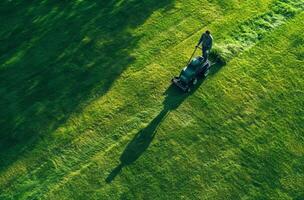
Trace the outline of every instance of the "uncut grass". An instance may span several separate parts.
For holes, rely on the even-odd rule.
[[[173,68],[177,73],[178,70],[172,61],[174,61],[174,52],[166,52],[171,56],[164,61],[152,64],[148,66],[142,71],[134,73],[132,72],[139,70],[135,63],[133,69],[121,76],[122,81],[118,82],[105,97],[86,111],[84,116],[79,119],[71,119],[65,127],[57,131],[54,135],[59,140],[70,135],[66,136],[67,133],[75,132],[76,133],[85,133],[86,136],[75,142],[75,149],[79,148],[79,150],[86,152],[87,148],[93,145],[92,151],[95,152],[103,151],[107,147],[112,146],[108,143],[113,143],[124,134],[129,132],[130,136],[136,134],[140,128],[144,128],[162,108],[160,96],[161,94],[167,86],[167,82],[166,81],[171,74],[174,74],[168,70]],[[59,151],[58,156],[55,161],[59,168],[50,173],[50,169],[57,168],[52,164],[55,162],[49,162],[45,167],[38,170],[39,173],[34,174],[22,180],[20,185],[15,186],[21,196],[26,197],[26,195],[32,196],[31,192],[38,196],[42,195],[34,192],[38,182],[39,181],[53,175],[60,175],[61,173],[56,174],[56,170],[61,170],[65,167],[67,168],[62,170],[68,172],[70,163],[74,164],[71,156],[67,156],[69,160],[64,160],[64,155],[69,155],[68,151]],[[106,155],[113,159],[109,159],[103,158],[111,163],[113,160],[118,160],[119,155],[116,155],[119,151],[123,152],[124,144],[133,137],[127,136],[123,143],[114,146],[110,153],[105,152]],[[122,188],[119,184],[112,188],[118,188],[122,190],[118,194],[127,197],[132,194],[127,187]],[[186,121],[192,118],[191,114],[181,114],[180,120],[174,120],[177,122]],[[189,47],[185,48],[190,42],[186,41],[177,47],[187,52],[192,48]],[[42,185],[44,190],[48,187],[49,181],[52,182],[52,177],[47,180],[42,180],[46,184]],[[100,137],[107,134],[111,136],[110,141],[108,141]],[[70,191],[64,190],[61,192],[71,195],[75,195],[72,190]],[[87,183],[73,182],[74,185],[82,184],[84,188],[88,189],[86,186]],[[138,88],[138,82],[143,79],[145,80],[142,87]],[[138,66],[144,63],[145,55],[138,62]],[[82,125],[75,125],[79,131],[74,131],[73,124],[82,123]],[[164,70],[165,64],[171,64],[171,68]],[[133,114],[139,111],[141,107],[147,107],[142,111],[137,114]],[[120,101],[113,104],[113,99],[116,98],[120,100]],[[182,96],[178,101],[182,101],[176,104],[178,105],[185,99]],[[96,182],[96,184],[103,184],[104,179]],[[168,157],[170,157],[170,151],[166,148],[165,153],[168,153]],[[136,91],[129,92],[132,87],[136,88]],[[81,158],[76,154],[74,156],[76,160]],[[172,130],[176,130],[178,127],[171,127]],[[101,192],[99,195],[110,194]],[[198,33],[195,39],[191,38],[192,41],[197,39]],[[196,123],[190,120],[189,124]],[[178,149],[178,144],[173,147]],[[130,102],[131,97],[135,100]],[[117,163],[110,167],[114,168]],[[204,102],[207,106],[209,102]],[[130,120],[128,116],[133,116]],[[83,129],[78,129],[78,128],[83,126]],[[99,141],[94,141],[97,137]],[[128,192],[123,195],[123,191]],[[23,187],[24,191],[19,190]],[[154,73],[158,75],[151,76]],[[113,151],[117,153],[112,155]],[[37,153],[41,150],[38,148]],[[109,173],[112,169],[108,169]],[[82,176],[90,176],[85,174]],[[28,195],[25,191],[29,191]],[[89,140],[90,136],[93,139]],[[85,160],[88,157],[84,156]],[[15,169],[12,166],[12,171]],[[153,47],[153,40],[151,44]],[[157,73],[162,72],[161,75]],[[211,143],[212,147],[215,145]],[[52,154],[58,154],[53,152],[52,152]],[[19,168],[16,166],[15,170]],[[147,190],[152,189],[148,187]],[[148,57],[149,53],[145,56]],[[99,130],[102,134],[98,133]],[[72,155],[74,152],[69,153]],[[25,164],[24,162],[19,165]],[[107,174],[103,174],[104,177]],[[54,188],[50,188],[52,191]],[[55,191],[55,197],[57,195]],[[117,120],[115,124],[115,119]],[[106,165],[110,166],[111,164]]]

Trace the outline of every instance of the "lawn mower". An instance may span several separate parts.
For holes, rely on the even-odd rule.
[[[180,77],[175,77],[172,79],[172,83],[179,87],[182,91],[186,92],[190,92],[192,87],[193,86],[197,84],[199,78],[207,77],[209,73],[210,69],[212,65],[208,59],[204,61],[204,58],[201,56],[193,57],[198,47],[196,47],[188,62],[186,66],[181,72],[179,76]]]

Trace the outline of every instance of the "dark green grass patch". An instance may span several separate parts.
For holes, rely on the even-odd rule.
[[[0,126],[1,139],[0,143],[1,155],[1,167],[4,167],[26,147],[34,147],[36,139],[46,136],[67,120],[72,112],[81,112],[82,107],[88,104],[91,100],[101,96],[109,89],[112,83],[134,59],[130,52],[136,45],[141,36],[133,36],[127,29],[134,29],[145,21],[153,11],[162,8],[170,7],[171,1],[156,2],[152,1],[137,1],[119,3],[115,1],[99,2],[82,2],[78,3],[65,1],[34,1],[30,3],[21,1],[1,2],[1,34],[0,61],[1,65],[0,82],[1,107]],[[136,17],[127,13],[137,13]]]

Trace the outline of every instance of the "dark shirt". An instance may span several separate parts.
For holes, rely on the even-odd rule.
[[[208,33],[203,33],[199,41],[198,45],[198,47],[201,43],[203,48],[207,48],[209,50],[212,48],[213,38],[210,33],[210,35],[206,34]]]

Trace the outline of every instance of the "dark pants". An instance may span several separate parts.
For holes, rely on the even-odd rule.
[[[202,55],[204,59],[205,62],[208,58],[209,50],[210,49],[208,49],[204,47],[202,49]]]

